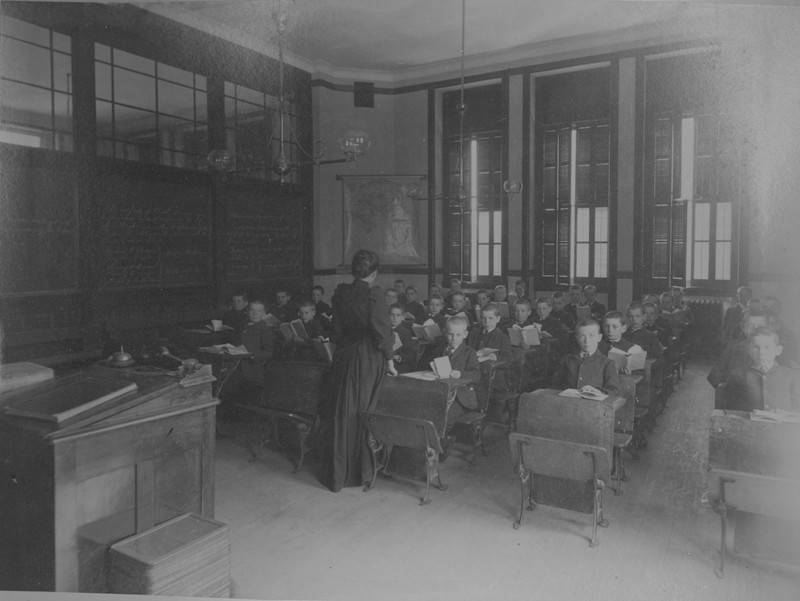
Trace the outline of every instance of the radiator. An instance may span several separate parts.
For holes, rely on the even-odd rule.
[[[694,323],[691,338],[691,351],[693,355],[717,358],[724,348],[722,332],[724,313],[737,300],[732,297],[706,296],[684,296],[684,300],[691,310],[694,318]]]

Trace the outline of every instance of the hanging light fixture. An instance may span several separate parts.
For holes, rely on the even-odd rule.
[[[278,0],[278,10],[271,13],[276,25],[278,41],[279,77],[278,109],[279,125],[279,136],[278,153],[271,166],[249,162],[246,169],[236,169],[237,159],[225,149],[212,150],[207,157],[208,166],[214,171],[225,173],[244,171],[249,171],[253,168],[270,168],[280,179],[281,184],[285,183],[286,175],[301,166],[343,163],[354,163],[357,157],[367,152],[372,144],[368,133],[358,130],[347,130],[338,138],[338,144],[344,156],[343,158],[322,160],[326,150],[325,143],[317,141],[314,152],[308,153],[298,146],[310,159],[305,161],[289,162],[286,152],[286,115],[285,62],[284,57],[287,20],[283,7],[283,0]]]

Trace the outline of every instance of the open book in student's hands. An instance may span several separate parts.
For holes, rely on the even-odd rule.
[[[516,324],[515,324],[507,330],[508,335],[512,346],[517,346],[521,347],[527,345],[528,347],[541,345],[541,340],[540,336],[541,328],[541,324],[532,324],[522,327]]]
[[[449,357],[445,356],[435,358],[430,364],[432,371],[436,374],[438,378],[449,378],[453,370]]]
[[[629,371],[644,370],[646,365],[647,353],[638,345],[634,345],[626,352],[611,346],[607,357],[614,362],[618,370],[623,367]]]
[[[483,348],[476,351],[479,362],[490,361],[488,360],[497,361],[498,359],[496,354],[500,349],[487,348]]]
[[[281,326],[282,321],[278,317],[271,313],[268,313],[264,319],[264,323],[270,327],[276,328]]]
[[[559,393],[559,396],[578,398],[582,398],[592,400],[603,400],[609,397],[608,395],[590,387],[584,387],[581,389],[569,388],[564,390]]]
[[[304,326],[303,322],[299,319],[296,319],[290,322],[282,322],[278,327],[284,338],[288,341],[293,341],[296,337],[303,341],[309,339],[309,336]]]
[[[443,335],[440,327],[432,320],[429,319],[421,325],[415,323],[412,327],[413,333],[418,339],[432,342]]]
[[[199,350],[211,353],[245,356],[251,355],[244,345],[236,346],[228,343],[224,344],[201,347]]]

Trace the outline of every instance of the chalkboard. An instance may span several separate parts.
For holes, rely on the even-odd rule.
[[[208,187],[148,180],[111,173],[98,179],[97,195],[102,208],[100,222],[100,253],[103,258],[102,285],[109,288],[152,287],[209,283],[211,279],[211,229]]]
[[[75,289],[78,285],[78,231],[76,186],[74,172],[15,165],[5,162],[0,170],[0,293],[5,294]]]
[[[301,274],[303,252],[302,229],[302,212],[303,198],[279,195],[265,196],[263,192],[240,190],[228,197],[224,250],[225,267],[228,281],[257,280],[267,281],[273,279],[297,277]]]

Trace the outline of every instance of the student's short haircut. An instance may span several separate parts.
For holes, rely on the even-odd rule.
[[[574,284],[569,286],[569,291],[582,291],[583,289],[580,285],[576,284]]]
[[[631,311],[636,309],[640,310],[644,312],[644,304],[638,301],[633,301],[628,304],[626,309],[627,311]]]
[[[396,290],[393,288],[386,288],[384,291],[384,295],[389,294],[398,294]]]
[[[416,287],[412,285],[406,287],[406,291],[412,291],[416,293],[418,293],[418,291]]]
[[[457,296],[461,296],[462,297],[466,300],[466,295],[463,291],[459,290],[454,292],[451,295],[451,299]]]
[[[316,307],[315,303],[311,300],[303,300],[299,305],[298,309],[306,308],[307,307],[315,310],[317,308]]]
[[[759,326],[752,332],[748,340],[752,341],[755,336],[768,336],[773,339],[773,340],[776,345],[780,345],[780,338],[778,334],[773,330],[768,327],[764,326]]]
[[[546,304],[550,307],[552,308],[552,302],[551,298],[543,296],[541,296],[536,298],[535,302],[537,305],[541,303]]]
[[[682,293],[684,292],[684,288],[680,286],[671,286],[669,291],[673,293],[677,291]]]
[[[527,285],[525,281],[526,280],[519,279],[515,281],[514,286],[522,285],[523,286],[527,289]]]
[[[390,305],[389,306],[389,311],[396,309],[401,310],[399,311],[404,312],[403,306],[399,303],[394,303]]]
[[[312,292],[317,290],[321,292],[324,296],[324,289],[323,287],[319,285],[315,285],[312,289]]]
[[[657,304],[652,302],[644,302],[643,304],[642,302],[642,307],[643,313],[646,308],[650,307],[654,308],[657,312],[659,308]]]
[[[612,319],[617,319],[624,324],[625,320],[625,317],[621,311],[617,310],[611,310],[606,313],[603,318],[603,322]]]
[[[484,289],[481,289],[477,291],[476,296],[479,295],[483,294],[487,296],[491,295],[490,294],[488,290]]]
[[[496,286],[495,286],[494,290],[496,291],[500,289],[506,290],[506,286],[505,286],[501,284]]]
[[[672,292],[670,291],[663,291],[659,296],[660,298],[664,298],[662,297],[667,296],[673,299],[674,301],[674,297]]]
[[[585,291],[597,292],[596,291],[597,289],[595,285],[589,284],[582,289]]]
[[[459,316],[452,316],[447,322],[445,327],[449,327],[452,324],[456,325],[460,325],[467,329],[469,325],[467,320],[463,317]]]
[[[394,284],[405,284],[405,281],[402,279],[399,279],[395,280]]]
[[[651,302],[657,306],[659,308],[661,304],[659,295],[650,293],[652,294],[647,294],[644,298],[644,302]],[[653,298],[652,299],[654,300],[647,300],[649,299]]]
[[[289,289],[287,288],[278,288],[276,292],[276,295],[282,293],[284,293],[290,296],[291,296],[291,293]]]
[[[462,282],[461,281],[460,279],[456,278],[451,278],[450,280],[450,284],[456,283],[460,286]]]
[[[752,290],[750,287],[746,286],[742,286],[737,289],[737,296],[740,291],[746,291],[752,295]]]
[[[598,332],[602,331],[599,324],[596,320],[589,318],[582,320],[576,325],[575,332],[577,333],[580,328],[584,327],[593,326],[597,327]]]
[[[526,306],[530,311],[531,307],[532,309],[530,300],[525,298],[519,298],[521,299],[517,299],[514,303],[514,307],[519,306],[517,305],[522,305]]]
[[[250,306],[251,305],[259,305],[263,308],[266,309],[266,305],[264,301],[260,299],[255,298],[255,299],[249,301]]]
[[[559,299],[563,299],[566,296],[564,292],[560,291],[557,291],[552,294],[551,300]]]
[[[498,305],[497,305],[493,303],[488,303],[482,310],[482,314],[484,314],[488,312],[493,312],[496,316],[500,316],[500,311]]]
[[[248,302],[248,294],[245,292],[235,292],[232,294],[232,298],[235,297],[240,297],[246,302]]]
[[[437,300],[443,302],[445,302],[444,301],[443,297],[439,294],[434,294],[430,296],[429,301],[433,300]]]

